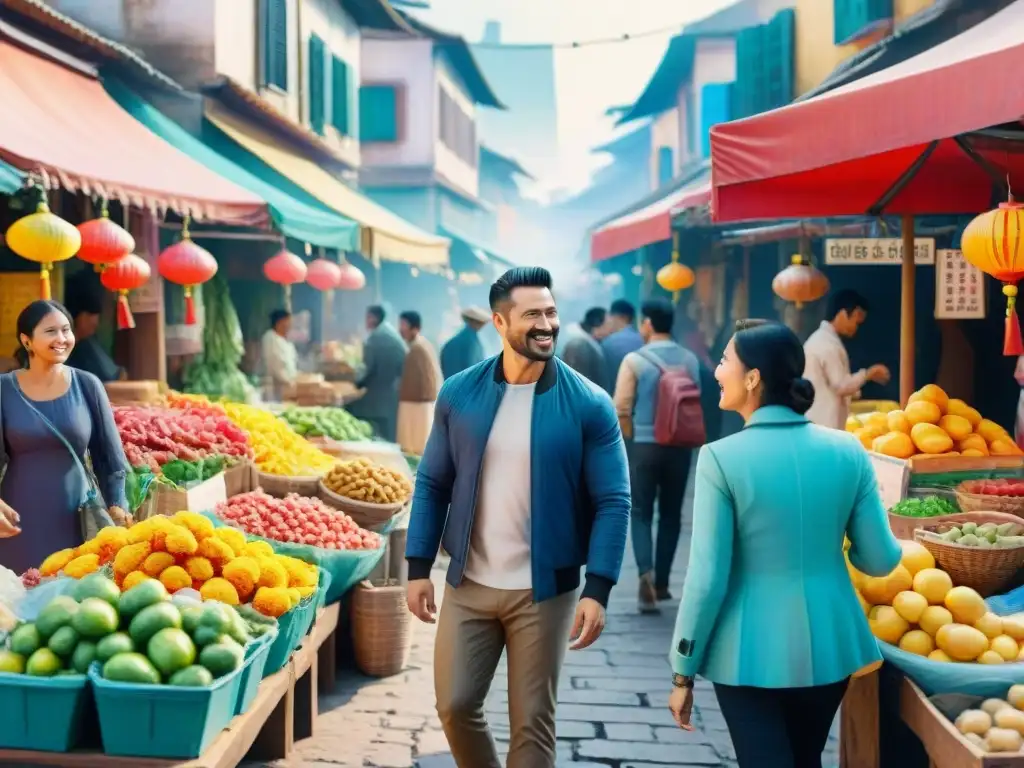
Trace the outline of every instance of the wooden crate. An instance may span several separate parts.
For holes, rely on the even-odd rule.
[[[957,472],[978,472],[998,470],[1009,470],[1016,469],[1024,472],[1024,456],[996,456],[976,457],[952,456],[948,457],[938,456],[932,458],[913,458],[909,460],[911,474],[941,474]]]

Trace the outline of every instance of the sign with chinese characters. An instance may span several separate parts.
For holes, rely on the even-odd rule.
[[[882,265],[887,264],[898,265],[902,263],[902,238],[843,238],[825,240],[825,264],[830,265]],[[915,238],[915,265],[933,265],[935,261],[935,238]]]
[[[944,249],[936,253],[936,283],[934,315],[936,319],[984,319],[986,314],[984,273],[965,260],[960,250]]]
[[[910,469],[908,461],[873,452],[868,452],[875,473],[879,492],[883,505],[886,511],[905,498],[909,482]]]

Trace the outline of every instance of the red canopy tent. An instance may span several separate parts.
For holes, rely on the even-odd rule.
[[[919,55],[830,92],[764,114],[717,126],[711,130],[712,168],[712,214],[715,221],[889,213],[904,214],[904,251],[913,252],[913,214],[976,213],[991,207],[995,188],[1004,199],[1014,182],[1024,190],[1024,80],[1016,75],[1024,69],[1024,0],[1018,0],[972,28]],[[903,260],[900,392],[903,401],[913,392],[914,332],[914,259]]]

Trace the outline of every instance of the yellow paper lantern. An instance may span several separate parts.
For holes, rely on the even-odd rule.
[[[677,262],[671,262],[659,270],[656,276],[657,284],[667,291],[674,293],[687,289],[693,286],[695,282],[695,274],[690,268]]]
[[[33,262],[40,264],[41,299],[51,299],[50,272],[55,263],[66,261],[74,256],[81,246],[81,234],[75,226],[51,212],[46,202],[41,202],[37,207],[36,212],[19,219],[7,230],[5,238],[10,249],[19,256]]]

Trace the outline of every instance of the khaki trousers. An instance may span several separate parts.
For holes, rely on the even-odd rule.
[[[441,608],[435,646],[435,684],[438,714],[458,768],[502,768],[484,713],[484,703],[503,650],[507,649],[509,714],[511,737],[506,768],[555,768],[556,751],[555,714],[558,680],[577,603],[573,591],[535,605],[531,590],[497,590],[466,580],[456,589],[447,584]]]

